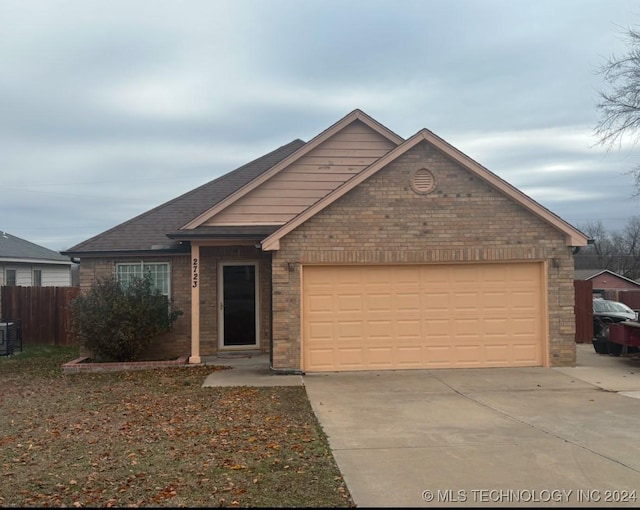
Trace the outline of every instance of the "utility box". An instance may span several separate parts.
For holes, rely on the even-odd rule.
[[[5,356],[13,355],[15,341],[16,339],[16,326],[14,322],[6,321],[2,321],[0,324],[0,356],[4,355]]]

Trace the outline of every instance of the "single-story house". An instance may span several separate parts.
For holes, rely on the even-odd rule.
[[[71,286],[71,269],[73,264],[69,257],[39,245],[12,235],[0,230],[0,286]]]
[[[583,269],[575,271],[575,280],[587,280],[592,282],[594,294],[604,294],[605,291],[612,290],[640,290],[640,283],[625,277],[615,272],[605,269]]]
[[[167,336],[153,348],[165,355],[189,354],[190,363],[201,363],[203,357],[228,352],[261,350],[270,353],[272,371],[283,373],[299,372],[472,367],[564,366],[575,363],[573,266],[573,248],[588,244],[584,234],[426,128],[406,140],[361,111],[356,109],[309,141],[293,141],[225,175],[67,250],[64,254],[80,258],[80,285],[86,289],[95,278],[114,274],[122,280],[149,270],[158,285],[184,313]]]

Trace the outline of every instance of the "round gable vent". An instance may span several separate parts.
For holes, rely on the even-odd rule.
[[[436,183],[435,177],[431,171],[425,168],[421,168],[414,172],[411,177],[411,186],[413,190],[417,193],[422,194],[426,194],[431,192],[435,189]]]

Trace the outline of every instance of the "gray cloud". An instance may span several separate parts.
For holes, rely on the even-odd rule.
[[[60,251],[187,191],[296,138],[309,139],[357,107],[406,138],[425,126],[574,225],[601,219],[614,228],[639,212],[637,200],[631,198],[632,179],[623,171],[637,163],[637,152],[628,147],[611,153],[594,145],[597,91],[603,84],[596,70],[606,57],[625,51],[622,28],[638,23],[640,10],[633,0],[574,0],[529,2],[508,0],[299,1],[295,0],[165,1],[6,0],[0,4],[0,66],[0,157],[4,195],[0,205],[0,229]]]

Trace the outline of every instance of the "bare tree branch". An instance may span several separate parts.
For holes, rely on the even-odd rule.
[[[611,56],[607,61],[598,71],[602,75],[611,90],[598,92],[600,100],[597,106],[600,116],[595,131],[599,144],[604,145],[611,148],[622,143],[623,138],[628,136],[635,145],[640,139],[640,30],[629,28],[626,33],[626,38],[628,45],[628,53],[622,57]]]
[[[614,231],[610,231],[605,228],[601,221],[588,223],[580,227],[580,230],[587,234],[594,242],[593,246],[588,250],[581,251],[575,256],[576,268],[591,269],[607,269],[633,280],[640,278],[640,216],[631,217],[623,229]]]

